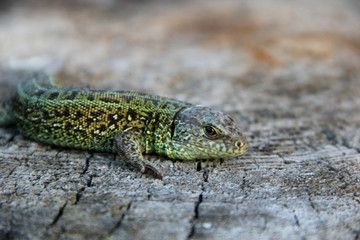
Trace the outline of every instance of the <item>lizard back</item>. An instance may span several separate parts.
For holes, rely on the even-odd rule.
[[[82,90],[63,88],[58,88],[51,77],[41,74],[20,83],[16,97],[12,107],[17,119],[17,127],[23,135],[41,142],[53,144],[58,146],[109,152],[115,152],[113,138],[116,133],[130,130],[138,134],[142,140],[140,144],[146,153],[157,152],[156,143],[164,143],[169,136],[175,115],[181,110],[192,105],[178,100],[134,92],[122,91]]]

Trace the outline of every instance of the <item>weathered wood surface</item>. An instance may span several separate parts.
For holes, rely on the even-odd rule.
[[[199,104],[214,106],[233,115],[248,135],[250,150],[240,158],[211,162],[175,162],[156,156],[146,156],[164,170],[164,181],[150,179],[128,170],[115,155],[58,148],[33,142],[19,135],[14,128],[0,128],[0,239],[350,239],[360,239],[360,4],[356,1],[275,1],[225,1],[220,4],[212,1],[192,1],[171,3],[163,1],[67,1],[68,5],[55,1],[48,5],[41,1],[4,1],[1,6],[0,19],[1,94],[7,94],[20,73],[42,70],[56,75],[68,84],[87,82],[98,88],[129,89],[167,96]]]

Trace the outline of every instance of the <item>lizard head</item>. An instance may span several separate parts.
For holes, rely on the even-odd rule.
[[[242,154],[246,151],[248,147],[246,139],[231,117],[223,113],[204,106],[192,106],[181,111],[175,116],[170,146],[168,156],[172,158],[185,160],[196,159],[208,159],[234,157]]]

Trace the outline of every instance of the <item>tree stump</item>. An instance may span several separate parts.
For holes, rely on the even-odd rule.
[[[360,32],[359,3],[349,0],[340,2],[333,0],[316,3],[312,1],[289,2],[273,0],[257,2],[241,1],[187,1],[183,2],[159,1],[35,1],[5,1],[1,3],[0,34],[1,96],[11,93],[23,74],[40,70],[52,74],[65,85],[90,84],[97,89],[132,90],[170,97],[196,104],[211,106],[232,115],[243,129],[249,143],[249,152],[237,158],[208,161],[174,161],[154,155],[145,156],[164,172],[163,181],[150,178],[129,170],[115,154],[93,152],[59,148],[34,142],[20,135],[14,127],[0,128],[0,239],[351,239],[360,239]]]

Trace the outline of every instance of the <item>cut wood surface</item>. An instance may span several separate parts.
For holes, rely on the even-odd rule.
[[[360,4],[356,0],[294,1],[141,1],[50,1],[5,1],[0,4],[0,93],[2,97],[10,95],[19,80],[29,72],[42,71],[54,75],[64,86],[88,84],[97,89],[132,90],[170,97],[196,104],[211,106],[232,115],[244,131],[249,143],[248,153],[236,158],[211,161],[174,161],[154,155],[145,157],[164,172],[163,181],[150,178],[129,170],[115,154],[66,149],[40,144],[25,138],[14,127],[0,128],[0,239],[287,239],[360,239]]]

